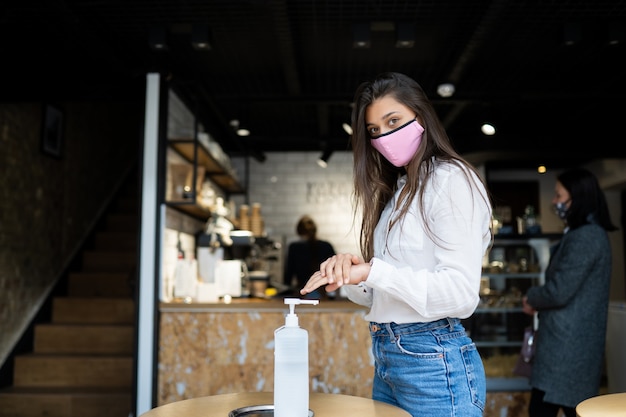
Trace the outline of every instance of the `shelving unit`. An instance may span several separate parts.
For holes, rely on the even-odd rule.
[[[496,236],[493,246],[484,263],[481,285],[481,302],[473,315],[463,322],[476,345],[483,359],[488,380],[487,387],[489,391],[525,391],[529,389],[527,378],[514,376],[512,372],[522,343],[525,327],[532,325],[533,317],[522,312],[522,297],[531,286],[544,284],[544,274],[549,261],[550,247],[561,235],[512,235],[510,236]]]
[[[192,138],[170,138],[168,141],[169,146],[188,161],[193,163],[196,155],[195,150],[197,146],[197,165],[205,168],[205,174],[216,184],[226,192],[232,194],[241,193],[245,190],[238,182],[212,155],[200,142]]]
[[[192,138],[170,138],[167,142],[168,148],[171,149],[183,158],[189,165],[190,172],[193,173],[193,169],[196,168],[196,175],[201,175],[209,179],[226,194],[235,194],[244,192],[243,188],[234,176],[207,150],[205,146],[196,139]],[[197,198],[197,187],[190,191],[187,198],[166,200],[164,203],[198,219],[205,220],[209,218],[211,213],[209,209],[199,204]],[[197,184],[195,176],[192,183]]]

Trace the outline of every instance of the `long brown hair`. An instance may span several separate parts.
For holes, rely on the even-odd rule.
[[[483,181],[477,170],[455,151],[432,105],[420,85],[408,76],[398,73],[388,72],[377,76],[374,80],[362,83],[356,90],[352,115],[352,146],[354,158],[354,206],[362,209],[362,217],[360,237],[360,245],[363,258],[368,261],[373,255],[373,233],[385,206],[391,199],[395,193],[398,176],[407,173],[407,183],[398,199],[400,212],[392,221],[389,228],[402,220],[409,209],[412,200],[417,196],[420,210],[428,235],[437,242],[430,225],[424,214],[423,199],[424,188],[420,184],[427,183],[433,171],[435,161],[446,161],[454,164],[461,168],[473,189],[476,189],[474,181]],[[366,129],[365,110],[373,101],[388,95],[413,110],[424,128],[421,145],[407,166],[398,168],[389,163],[370,143],[370,137]],[[480,193],[486,204],[490,205],[489,197]]]

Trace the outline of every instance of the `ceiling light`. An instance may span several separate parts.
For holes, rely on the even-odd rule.
[[[350,124],[344,122],[342,125],[343,130],[349,135],[352,135],[353,133],[353,131],[350,125]]]
[[[368,49],[371,45],[371,38],[370,27],[369,23],[358,23],[353,25],[353,47],[356,49]]]
[[[326,149],[322,154],[318,160],[316,161],[319,167],[326,168],[328,164],[328,159],[329,161],[331,154],[332,156],[332,150],[328,149]]]
[[[482,133],[488,136],[491,136],[495,134],[496,132],[495,126],[489,123],[484,123],[481,127],[481,129]]]
[[[395,48],[412,48],[415,43],[415,26],[413,23],[405,22],[401,22],[396,25],[396,41]]]
[[[564,46],[572,46],[578,43],[582,40],[582,32],[580,24],[576,22],[567,22],[564,26],[564,32],[563,30],[564,38]]]
[[[158,51],[164,51],[168,49],[167,44],[167,34],[165,28],[161,27],[154,27],[150,29],[148,41],[151,49]]]
[[[612,46],[621,44],[624,40],[624,27],[617,22],[610,22],[608,30],[608,44]]]
[[[208,24],[194,24],[192,29],[191,40],[193,48],[197,50],[210,50],[211,48],[210,30]]]
[[[230,120],[229,124],[235,131],[238,136],[249,136],[251,132],[247,129],[246,128],[242,128],[241,129],[239,120],[235,119],[231,119],[233,120]]]
[[[450,97],[455,93],[455,88],[454,84],[450,83],[442,83],[437,87],[437,91],[438,95],[445,98]]]

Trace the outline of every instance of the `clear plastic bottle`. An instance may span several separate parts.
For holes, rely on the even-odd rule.
[[[308,332],[299,326],[298,317],[295,313],[295,305],[304,304],[318,305],[319,300],[304,300],[296,298],[285,298],[284,303],[289,305],[290,313],[286,316],[285,325],[275,330],[274,335],[275,346],[274,359],[274,417],[307,417],[309,413],[309,368],[308,345]]]

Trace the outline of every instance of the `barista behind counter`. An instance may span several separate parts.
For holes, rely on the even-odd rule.
[[[328,242],[317,238],[317,226],[313,219],[308,215],[304,215],[299,220],[296,226],[296,231],[300,240],[291,243],[288,247],[284,276],[284,283],[291,288],[292,294],[298,297],[302,297],[298,290],[303,287],[314,272],[319,270],[319,266],[322,262],[335,254],[333,246]],[[305,295],[303,298],[322,299],[326,293],[322,288]],[[334,294],[329,294],[330,298],[334,298]]]

